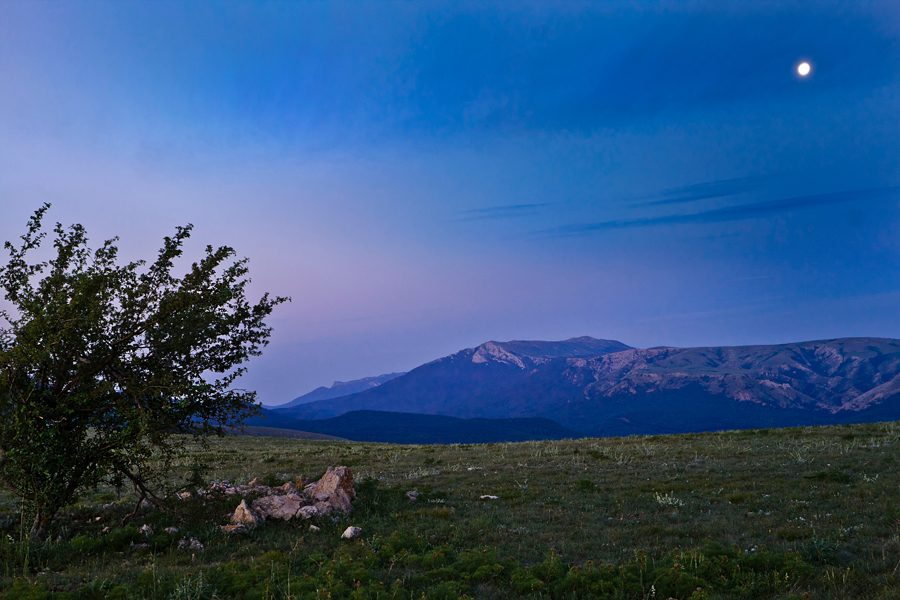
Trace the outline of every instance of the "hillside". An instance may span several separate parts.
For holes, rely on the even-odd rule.
[[[881,338],[849,338],[763,346],[687,348],[616,349],[617,342],[580,338],[563,342],[490,342],[427,364],[385,384],[365,392],[282,411],[285,416],[308,419],[326,418],[354,410],[388,410],[471,418],[545,417],[587,435],[649,434],[889,420],[900,418],[900,341]],[[601,344],[603,352],[586,356]]]
[[[276,435],[263,432],[268,431],[286,432],[295,431],[304,435],[320,435],[324,438],[342,438],[357,441],[388,441],[392,443],[429,444],[511,442],[533,440],[555,440],[580,437],[578,432],[545,418],[463,419],[445,416],[378,411],[352,411],[336,417],[317,420],[296,420],[272,411],[264,411],[263,416],[249,420],[249,431],[261,430],[261,435]],[[288,436],[279,432],[278,437]]]

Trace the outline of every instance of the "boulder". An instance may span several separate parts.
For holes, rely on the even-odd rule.
[[[321,502],[315,502],[314,507],[316,510],[318,515],[325,516],[329,515],[333,510],[331,503],[319,501]]]
[[[259,518],[255,512],[247,505],[246,500],[242,500],[236,509],[231,519],[232,523],[241,524],[252,527],[257,525]]]
[[[253,511],[262,519],[279,519],[288,520],[297,514],[300,508],[305,504],[305,500],[298,495],[289,493],[284,495],[274,495],[259,498],[253,501],[252,506]]]
[[[362,528],[354,526],[349,526],[343,533],[341,537],[343,539],[350,539],[358,537],[362,534]]]
[[[292,482],[287,482],[280,488],[283,492],[288,493],[297,493],[298,490]]]
[[[355,499],[356,495],[353,483],[353,477],[350,468],[346,466],[338,466],[336,467],[329,467],[322,478],[316,485],[313,492],[313,496],[321,494],[331,496],[338,489],[342,489],[350,500]]]
[[[300,516],[306,519],[310,519],[311,518],[319,515],[318,509],[314,506],[303,506],[298,510],[297,516]]]
[[[342,488],[337,488],[328,498],[327,503],[335,510],[339,510],[348,515],[353,509],[350,498],[347,495]]]

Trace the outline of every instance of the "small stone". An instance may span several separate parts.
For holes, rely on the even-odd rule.
[[[178,528],[173,526],[171,526],[164,529],[165,533],[169,534],[173,534],[178,532]]]
[[[200,541],[195,538],[182,538],[178,543],[178,548],[183,549],[200,550],[204,549],[204,545]]]
[[[178,493],[178,497],[182,500],[187,500],[191,498],[191,493],[186,491],[179,494]]]
[[[139,528],[139,532],[142,534],[147,536],[152,535],[153,531],[151,527],[147,524],[145,524]]]
[[[354,526],[350,526],[342,533],[341,539],[350,539],[358,537],[362,534],[362,528]]]
[[[407,496],[409,500],[414,502],[418,500],[418,496],[419,496],[418,492],[413,490],[414,491],[410,491],[406,492],[406,496]]]
[[[231,525],[226,525],[220,526],[221,531],[226,535],[235,534],[241,534],[246,533],[250,530],[246,525],[242,524],[233,524]]]
[[[308,529],[312,532],[316,532],[320,531],[320,527],[318,527],[314,525],[310,525]]]
[[[293,483],[291,482],[287,482],[280,488],[286,493],[297,493],[297,489]]]
[[[242,500],[236,509],[231,519],[232,523],[250,526],[255,526],[258,524],[259,518],[255,512],[247,505],[246,500]]]
[[[480,499],[494,500],[498,500],[499,498],[498,496],[492,495],[482,495],[481,494]]]
[[[260,483],[259,477],[255,477],[255,478],[251,480],[248,484],[249,487],[254,488],[259,487]]]

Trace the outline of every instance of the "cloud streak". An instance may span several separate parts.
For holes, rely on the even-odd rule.
[[[758,190],[774,178],[768,177],[746,177],[706,182],[666,190],[658,195],[663,198],[639,204],[644,206],[676,204],[736,195]]]
[[[882,187],[866,189],[802,196],[746,204],[688,214],[606,221],[573,225],[532,232],[536,236],[566,237],[584,235],[609,230],[666,225],[701,224],[749,219],[783,212],[851,201],[875,201],[895,196],[900,192],[899,187]]]

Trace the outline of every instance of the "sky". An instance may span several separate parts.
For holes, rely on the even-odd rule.
[[[332,382],[404,370],[488,340],[559,339],[588,335],[640,347],[767,344],[851,336],[900,337],[900,6],[895,1],[525,2],[410,1],[406,2],[0,1],[0,242],[21,236],[30,213],[50,201],[49,222],[82,223],[95,243],[117,235],[124,258],[150,258],[178,225],[194,224],[189,254],[198,255],[207,244],[228,245],[250,260],[251,292],[291,296],[271,317],[272,342],[241,382],[272,406]],[[806,78],[796,72],[802,61],[812,66]]]

